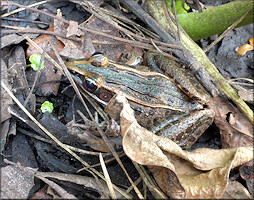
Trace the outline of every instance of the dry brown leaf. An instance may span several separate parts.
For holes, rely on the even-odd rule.
[[[229,179],[229,183],[227,187],[226,191],[223,196],[222,199],[252,199],[251,195],[250,194],[246,188],[240,183],[236,181],[230,181]]]
[[[228,149],[215,149],[201,148],[190,152],[182,150],[176,143],[165,137],[157,136],[139,125],[134,116],[134,112],[123,95],[119,94],[109,103],[121,104],[123,108],[120,114],[120,119],[121,133],[123,137],[123,148],[127,156],[139,164],[153,166],[157,166],[157,168],[153,168],[152,171],[157,179],[157,183],[166,194],[173,198],[220,198],[227,188],[229,173],[231,169],[253,159],[253,147],[243,147]],[[170,176],[174,180],[170,180]]]
[[[250,89],[246,90],[240,90],[239,89],[238,94],[242,100],[243,99],[245,101],[250,102],[248,103],[254,104],[254,98],[253,100],[254,93],[254,89]]]
[[[237,51],[237,54],[241,56],[243,56],[247,53],[246,52],[253,50],[253,46],[252,46],[249,44],[245,44],[240,47],[239,48]]]
[[[238,48],[237,53],[238,54],[241,56],[243,56],[247,53],[246,52],[253,50],[253,39],[254,37],[253,37],[249,39],[249,44],[245,44]]]
[[[210,108],[212,108],[215,112],[215,117],[214,122],[219,129],[220,130],[222,147],[224,148],[228,148],[244,146],[253,146],[253,126],[249,120],[245,117],[243,113],[242,113],[228,101],[220,97],[215,97],[217,98],[212,98],[209,104]]]
[[[78,26],[78,22],[70,20],[69,23],[69,27],[67,29],[67,35],[65,36],[69,37],[75,35],[79,36],[84,35],[84,31],[83,33],[80,29],[78,29],[79,24]]]
[[[33,183],[34,179],[33,174],[30,174],[25,172],[16,166],[7,165],[6,167],[2,167],[1,170],[1,199],[26,199],[29,197],[29,193],[34,184]],[[20,165],[19,163],[16,165]]]
[[[6,91],[2,89],[1,92],[1,113],[0,122],[2,123],[6,120],[11,118],[11,116],[9,112],[7,111],[9,106],[12,104],[13,104],[12,98],[8,95]],[[6,84],[9,89],[11,89],[11,84],[9,84],[8,79],[8,71],[7,66],[4,61],[4,60],[1,59],[0,61],[1,67],[1,80]]]

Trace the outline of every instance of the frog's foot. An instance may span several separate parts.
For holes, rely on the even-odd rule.
[[[196,142],[196,141],[212,123],[215,115],[214,111],[210,109],[204,109],[202,110],[196,111],[177,120],[169,124],[161,130],[159,132],[155,133],[160,136],[164,136],[174,141],[180,146],[184,149],[186,149]]]

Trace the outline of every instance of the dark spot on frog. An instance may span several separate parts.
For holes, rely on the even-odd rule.
[[[109,102],[112,97],[112,94],[108,92],[104,92],[100,93],[98,97],[105,102]]]
[[[196,96],[192,96],[192,99],[196,101],[199,101],[200,99],[200,98]]]
[[[139,116],[140,115],[141,115],[143,111],[142,110],[140,107],[137,107],[133,108],[133,109],[135,113],[135,115]]]
[[[161,118],[154,118],[153,120],[153,124],[157,124],[155,123]],[[161,129],[161,131],[162,131],[162,130]]]
[[[149,111],[149,115],[153,115],[154,113],[154,112],[151,108]]]
[[[181,87],[182,91],[186,93],[188,93],[189,92],[186,87]]]

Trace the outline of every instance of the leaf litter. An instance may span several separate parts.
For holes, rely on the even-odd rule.
[[[221,198],[226,189],[228,184],[229,174],[231,169],[241,165],[253,159],[253,147],[251,146],[225,149],[218,149],[200,148],[191,152],[183,150],[174,142],[167,138],[156,135],[142,127],[138,124],[134,116],[134,112],[131,108],[128,102],[123,95],[120,94],[110,101],[113,105],[120,104],[123,108],[120,114],[120,119],[121,133],[123,137],[122,145],[127,156],[132,160],[140,164],[150,166],[158,184],[166,194],[173,198]],[[166,187],[168,184],[174,187]],[[173,177],[173,179],[168,179]]]

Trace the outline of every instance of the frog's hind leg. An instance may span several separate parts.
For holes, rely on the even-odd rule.
[[[156,133],[156,135],[163,136],[164,136],[174,141],[180,146],[184,149],[186,149],[190,147],[204,132],[212,123],[215,115],[214,111],[210,109],[204,109],[202,110],[196,111],[177,120],[169,124],[161,130]]]

